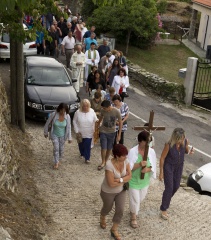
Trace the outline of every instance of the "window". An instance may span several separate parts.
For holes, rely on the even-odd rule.
[[[28,72],[27,83],[28,85],[32,85],[51,86],[55,86],[70,85],[70,81],[63,67],[58,68],[44,67],[30,67]]]

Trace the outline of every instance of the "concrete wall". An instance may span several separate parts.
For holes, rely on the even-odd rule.
[[[15,150],[11,137],[9,129],[9,121],[10,117],[9,112],[9,107],[7,101],[7,97],[3,84],[0,78],[0,188],[3,188],[11,191],[14,192],[16,185],[17,171],[18,165],[17,161],[18,155],[16,151]]]
[[[207,50],[207,45],[211,45],[211,9],[201,6],[202,5],[193,4],[193,8],[201,13],[200,23],[198,35],[198,39],[197,40],[201,48],[204,48],[202,49]],[[207,21],[209,15],[209,22],[207,27],[207,25]],[[207,32],[205,37],[205,35],[206,29],[207,28]],[[205,41],[205,46],[204,43],[204,39]],[[206,40],[205,38],[206,36]]]

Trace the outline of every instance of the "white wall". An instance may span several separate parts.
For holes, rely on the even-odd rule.
[[[201,12],[200,26],[199,27],[198,37],[197,41],[200,43],[200,47],[204,49],[205,50],[207,50],[207,45],[211,45],[211,9],[198,5],[194,3],[193,4],[193,9],[197,10],[197,11]],[[208,27],[207,24],[207,21],[209,15],[209,18]],[[206,36],[205,35],[206,29],[206,25],[207,27],[207,31]],[[205,45],[204,43],[205,40]],[[204,38],[206,37],[206,39]]]

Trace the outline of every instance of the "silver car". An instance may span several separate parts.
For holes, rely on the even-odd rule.
[[[7,59],[5,58],[10,58],[10,38],[8,33],[3,30],[5,29],[3,29],[0,34],[0,58]],[[23,51],[24,55],[28,56],[29,55],[36,55],[37,53],[36,45],[35,41],[32,41],[27,39],[25,44],[23,44]],[[26,25],[24,23],[23,25],[23,29],[27,31],[28,29]]]

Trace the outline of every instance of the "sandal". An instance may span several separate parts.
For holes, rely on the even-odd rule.
[[[130,226],[135,229],[136,228],[140,227],[139,226],[137,223],[136,219],[131,219],[130,222]]]
[[[107,228],[106,227],[106,221],[105,216],[102,216],[101,214],[100,219],[100,227],[103,229]]]
[[[111,229],[110,232],[111,232],[111,236],[116,240],[121,240],[121,238],[118,232],[118,230]]]
[[[103,169],[104,168],[104,164],[103,166],[101,165],[99,165],[98,168],[99,171]]]
[[[165,220],[169,220],[169,218],[168,214],[163,214],[162,211],[160,215],[161,217],[161,218]]]

